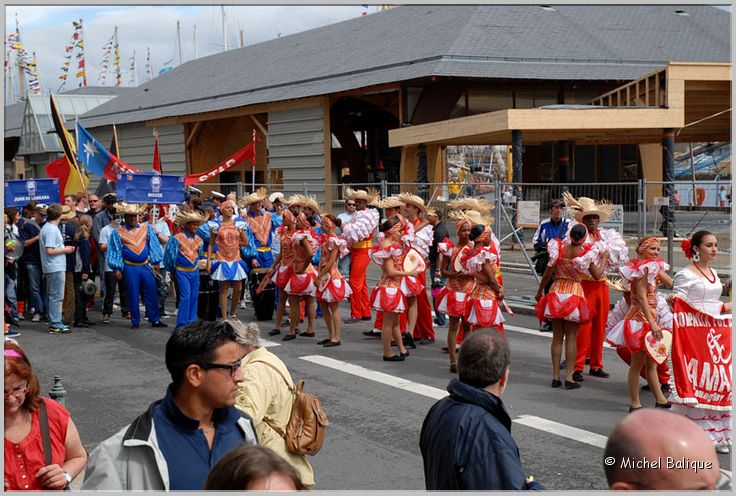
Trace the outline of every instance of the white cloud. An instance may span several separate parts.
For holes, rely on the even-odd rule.
[[[84,38],[88,85],[97,85],[100,64],[103,57],[103,47],[117,25],[120,51],[120,62],[124,86],[130,85],[129,68],[132,55],[135,49],[137,79],[140,85],[145,79],[146,47],[150,48],[154,76],[166,61],[177,55],[176,36],[176,22],[181,20],[181,45],[184,62],[194,57],[193,26],[197,27],[198,57],[222,51],[222,26],[219,6],[140,5],[99,7],[83,6],[49,7],[6,7],[6,33],[14,32],[17,12],[23,44],[29,53],[36,52],[43,90],[56,91],[61,82],[58,78],[62,73],[60,69],[65,60],[64,46],[69,43],[73,32],[72,22],[81,18],[84,22]],[[358,5],[348,6],[227,6],[226,11],[229,49],[239,45],[239,31],[243,29],[245,46],[276,38],[279,33],[284,36],[360,16],[365,9]],[[77,60],[74,56],[65,89],[71,89],[77,86],[74,76]],[[106,85],[111,85],[112,78],[108,76]]]

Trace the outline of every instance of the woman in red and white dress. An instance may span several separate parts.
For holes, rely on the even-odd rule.
[[[597,278],[602,275],[608,262],[608,253],[598,257],[598,264],[593,263],[594,257],[587,256],[594,246],[586,243],[588,233],[584,224],[576,224],[572,229],[569,237],[564,240],[556,239],[550,240],[547,247],[550,258],[547,268],[541,280],[535,297],[537,301],[536,312],[539,322],[547,320],[552,321],[553,335],[551,347],[553,378],[551,385],[553,388],[562,386],[560,379],[560,364],[563,342],[565,346],[566,370],[565,389],[576,389],[582,386],[573,380],[574,364],[577,351],[577,333],[580,325],[590,321],[595,312],[585,297],[581,282],[582,276],[589,273]],[[555,280],[548,294],[543,296],[543,291],[554,274]]]
[[[641,238],[636,249],[639,258],[633,259],[620,268],[619,272],[623,279],[629,283],[631,289],[630,308],[625,318],[614,326],[607,335],[607,340],[613,345],[626,347],[631,353],[631,360],[628,376],[628,383],[630,398],[630,412],[641,408],[639,389],[639,378],[641,370],[645,367],[646,380],[656,400],[655,407],[664,408],[672,407],[661,390],[657,374],[657,363],[646,353],[645,338],[649,330],[658,342],[662,337],[661,326],[657,316],[658,301],[657,294],[657,285],[660,280],[666,285],[671,286],[672,280],[667,273],[669,266],[659,257],[660,249],[659,240],[653,236]]]
[[[498,257],[491,249],[492,239],[492,233],[491,228],[481,224],[476,224],[471,229],[469,238],[474,244],[473,249],[461,255],[461,265],[464,273],[472,276],[475,281],[475,285],[468,297],[464,318],[465,322],[471,325],[471,331],[483,328],[494,328],[502,332],[504,319],[499,307],[499,302],[504,296],[504,291],[496,276]]]
[[[338,260],[351,252],[345,240],[335,234],[336,220],[333,215],[323,215],[321,228],[324,233],[320,243],[321,255],[317,277],[317,288],[316,295],[323,313],[329,334],[328,338],[322,340],[317,343],[326,347],[332,347],[341,345],[340,327],[341,319],[339,308],[339,303],[352,294],[350,286],[341,275],[338,269]]]
[[[456,373],[456,348],[458,341],[458,331],[465,333],[469,331],[469,327],[464,319],[468,295],[472,293],[475,286],[475,278],[456,270],[457,262],[462,255],[472,249],[473,245],[469,239],[472,223],[468,218],[459,219],[456,225],[456,231],[458,239],[456,246],[447,238],[438,244],[438,250],[441,255],[440,274],[448,280],[447,284],[440,292],[437,305],[438,310],[448,315],[449,319],[448,335],[447,339],[451,373]]]
[[[382,223],[379,230],[385,235],[378,248],[372,248],[369,252],[370,259],[382,268],[381,278],[378,284],[372,291],[370,300],[372,308],[384,312],[384,318],[382,328],[383,361],[403,361],[409,354],[404,345],[399,328],[399,314],[407,312],[407,298],[402,287],[404,278],[417,275],[417,271],[408,272],[403,270],[404,251],[401,241],[401,237],[405,230],[406,220],[399,216],[394,216]],[[395,355],[391,349],[392,339],[399,348],[399,355]]]
[[[284,209],[282,217],[282,226],[278,227],[277,232],[279,239],[281,250],[279,254],[268,272],[268,275],[277,287],[281,290],[283,297],[279,299],[276,315],[275,326],[269,333],[271,336],[280,334],[281,325],[288,297],[284,292],[284,288],[293,274],[293,270],[292,266],[294,257],[294,249],[291,242],[291,235],[294,233],[296,220],[290,209]]]
[[[317,291],[315,283],[317,272],[311,263],[312,257],[317,247],[317,240],[313,237],[310,224],[304,213],[300,212],[296,219],[296,229],[289,239],[293,248],[292,273],[284,288],[284,292],[288,294],[290,309],[289,315],[290,321],[290,327],[288,332],[281,340],[288,341],[296,338],[296,328],[300,321],[301,305],[302,300],[308,308],[312,303],[312,299]],[[314,337],[313,324],[313,319],[309,318],[307,330],[299,335],[309,337]]]

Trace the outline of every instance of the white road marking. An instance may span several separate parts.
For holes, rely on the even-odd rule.
[[[260,342],[261,346],[266,348],[273,347],[281,346],[281,343],[279,343],[263,339],[261,339]]]
[[[418,383],[394,376],[342,361],[318,355],[312,355],[310,356],[302,356],[300,359],[330,368],[376,382],[434,399],[441,399],[449,395],[447,391]]]
[[[298,357],[303,360],[386,385],[414,393],[437,400],[445,398],[449,394],[444,390],[418,383],[349,363],[331,358],[318,355]],[[604,449],[607,438],[601,435],[538,417],[527,415],[521,415],[512,421],[526,426]]]
[[[540,332],[537,328],[537,330],[526,328],[521,327],[508,324],[504,324],[504,329],[511,331],[537,336],[545,337],[551,339],[553,334],[550,332]],[[604,341],[603,346],[605,348],[615,349],[614,347]]]
[[[532,415],[521,415],[517,418],[513,419],[513,422],[556,435],[601,448],[605,448],[607,437],[602,435],[580,429]]]

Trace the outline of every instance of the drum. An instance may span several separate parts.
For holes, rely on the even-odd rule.
[[[248,281],[251,297],[254,307],[257,321],[265,321],[272,320],[275,304],[275,285],[270,280],[261,292],[257,294],[257,289],[267,276],[268,268],[255,268],[249,272]]]
[[[214,321],[218,319],[219,296],[219,282],[211,279],[210,274],[204,271],[200,271],[200,285],[199,289],[197,314],[199,319],[210,321]]]
[[[405,255],[403,262],[403,270],[406,272],[414,271],[423,272],[426,270],[426,264],[423,258],[415,248],[410,248]]]

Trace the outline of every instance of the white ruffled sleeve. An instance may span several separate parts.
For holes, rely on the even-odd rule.
[[[452,241],[446,238],[448,241],[438,243],[437,247],[439,253],[448,258],[452,256],[452,252],[455,245]]]
[[[328,248],[331,250],[338,249],[339,257],[340,259],[346,256],[351,252],[347,246],[347,242],[343,238],[336,236],[330,236],[328,242]]]
[[[311,230],[301,230],[295,232],[291,237],[292,244],[296,246],[296,245],[300,244],[303,239],[307,238],[315,251],[318,247],[318,243],[316,239],[312,235]]]
[[[661,260],[657,260],[653,259],[642,262],[638,262],[638,259],[634,259],[618,269],[620,274],[625,279],[630,282],[644,277],[644,270],[647,269],[647,282],[651,285],[656,283],[656,280],[660,270],[667,270],[670,266]]]
[[[405,228],[405,232],[401,238],[402,243],[407,246],[412,246],[415,241],[416,235],[413,224],[407,223]]]
[[[369,256],[372,261],[378,265],[382,266],[385,260],[402,254],[402,250],[398,247],[392,245],[388,247],[384,248],[374,249],[369,250]]]
[[[614,268],[624,265],[629,259],[628,252],[628,248],[622,236],[615,229],[600,229],[601,240],[597,243],[603,245],[602,248],[610,254],[609,267]]]
[[[347,243],[351,245],[360,241],[370,238],[373,232],[378,225],[379,219],[379,215],[377,209],[366,209],[356,213],[351,221],[346,224],[343,228],[343,236]]]
[[[493,264],[497,263],[498,257],[487,248],[483,248],[476,254],[466,260],[464,264],[462,264],[463,272],[467,274],[479,273],[485,261],[489,261]]]
[[[592,263],[596,263],[599,259],[601,247],[600,248],[600,243],[595,243],[591,248],[582,255],[579,256],[572,259],[574,267],[580,272],[585,274],[589,274],[589,268]]]
[[[239,221],[235,222],[235,227],[240,231],[247,231],[249,226],[247,222],[243,221]]]
[[[549,255],[549,259],[548,266],[550,267],[554,266],[560,255],[560,243],[558,239],[551,239],[547,245],[547,250]]]
[[[606,327],[606,331],[608,331],[625,318],[629,310],[629,306],[626,302],[626,300],[622,297],[616,304],[613,308],[609,313],[607,320]]]
[[[433,242],[433,228],[431,225],[427,225],[415,234],[415,238],[411,245],[415,249],[417,250],[422,257],[426,259],[428,256],[430,248]]]

